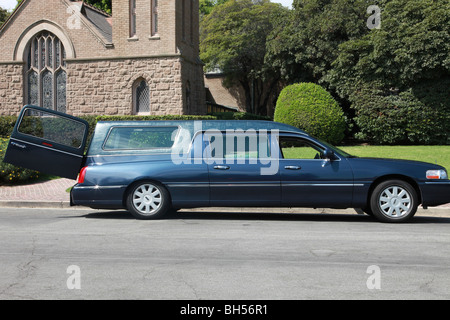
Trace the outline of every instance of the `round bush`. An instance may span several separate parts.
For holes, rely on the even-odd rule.
[[[312,83],[301,83],[291,85],[284,88],[280,94],[276,104],[274,117],[274,121],[291,125],[303,130],[309,134],[333,144],[337,144],[342,141],[346,127],[346,119],[342,110],[338,104],[328,92],[320,86]]]

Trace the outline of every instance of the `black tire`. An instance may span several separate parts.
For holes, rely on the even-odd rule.
[[[397,223],[405,222],[411,219],[415,214],[419,204],[417,193],[413,187],[408,183],[402,180],[389,180],[380,183],[376,186],[371,195],[370,202],[370,208],[375,218],[382,222]]]
[[[168,212],[171,207],[170,199],[170,195],[166,188],[160,184],[152,181],[143,181],[133,185],[129,190],[126,200],[126,207],[131,214],[138,219],[148,220],[151,219],[158,219],[164,216]]]

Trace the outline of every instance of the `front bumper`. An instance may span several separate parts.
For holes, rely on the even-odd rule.
[[[422,202],[422,206],[437,206],[445,204],[450,203],[450,180],[437,180],[435,181],[426,181],[421,184]]]

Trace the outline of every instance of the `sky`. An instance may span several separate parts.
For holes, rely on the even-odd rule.
[[[16,4],[17,4],[17,0],[0,0],[0,7],[1,7],[10,11],[15,8]]]
[[[10,10],[14,9],[17,3],[17,0],[0,0],[0,7],[1,7],[5,9]],[[281,3],[282,4],[287,7],[291,8],[291,7],[293,0],[271,0],[271,2]]]

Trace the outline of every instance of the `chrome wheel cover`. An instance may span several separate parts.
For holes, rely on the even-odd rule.
[[[157,212],[161,206],[163,201],[160,189],[152,184],[143,184],[136,188],[133,194],[132,201],[133,205],[138,212],[144,215],[151,215]]]
[[[382,191],[380,195],[378,203],[382,213],[386,216],[390,218],[399,218],[403,217],[407,215],[411,212],[412,206],[412,199],[410,194],[407,190],[402,187],[398,186],[389,186]]]

